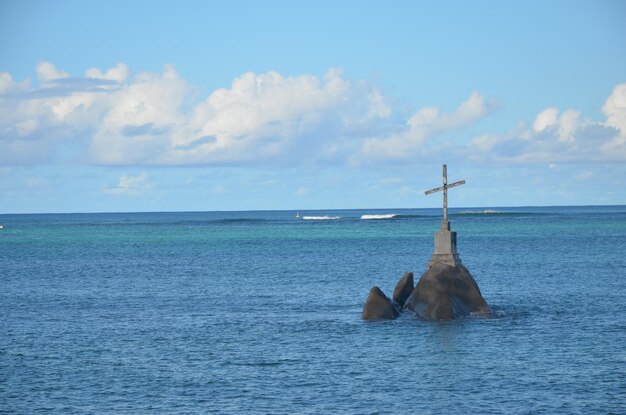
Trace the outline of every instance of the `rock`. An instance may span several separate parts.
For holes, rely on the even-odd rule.
[[[414,288],[414,274],[411,272],[406,272],[401,278],[398,282],[394,290],[393,295],[393,300],[398,303],[400,307],[403,307],[407,299],[411,294]]]
[[[467,269],[462,265],[452,266],[437,262],[433,264],[421,277],[418,283],[405,303],[405,308],[413,311],[422,318],[437,320],[449,320],[475,313],[490,315],[492,311],[484,299],[477,284]]]
[[[397,306],[393,304],[391,300],[376,286],[371,288],[371,289],[364,306],[361,318],[364,320],[388,320],[397,318],[399,314],[399,310]]]

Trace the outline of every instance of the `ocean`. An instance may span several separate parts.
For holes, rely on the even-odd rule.
[[[493,318],[473,317],[443,322],[419,320],[405,313],[397,321],[363,322],[359,316],[370,288],[376,284],[389,296],[402,273],[413,270],[417,279],[425,271],[433,249],[433,234],[440,226],[441,209],[407,209],[295,211],[0,215],[0,342],[0,413],[124,413],[315,414],[451,413],[492,414],[626,414],[626,206],[540,207],[450,209],[451,228],[458,232],[458,252],[496,314]]]

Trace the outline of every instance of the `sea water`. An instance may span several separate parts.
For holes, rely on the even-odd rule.
[[[469,268],[496,315],[492,318],[473,317],[443,322],[424,321],[405,314],[395,321],[365,322],[359,317],[370,287],[378,285],[389,295],[404,272],[424,273],[433,250],[433,234],[440,227],[440,209],[305,211],[245,212],[0,215],[0,346],[0,413],[222,413],[255,414],[484,413],[589,414],[626,413],[626,206],[605,207],[501,208],[452,209],[450,219],[463,263]]]

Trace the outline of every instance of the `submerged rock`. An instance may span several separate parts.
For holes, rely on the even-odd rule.
[[[404,306],[405,302],[411,294],[414,289],[414,274],[411,272],[406,272],[401,278],[398,282],[394,290],[393,295],[393,300],[398,303],[400,307]]]
[[[361,318],[364,320],[385,320],[394,319],[399,316],[399,307],[392,302],[377,286],[371,288],[371,289],[364,306]]]
[[[467,269],[462,265],[452,266],[437,262],[432,265],[422,276],[406,301],[404,307],[414,312],[422,318],[437,320],[448,320],[476,313],[487,315],[492,313],[491,309],[484,299],[476,282]]]

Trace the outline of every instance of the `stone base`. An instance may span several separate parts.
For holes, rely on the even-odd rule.
[[[450,254],[439,254],[435,253],[429,261],[429,267],[432,267],[436,263],[440,263],[448,265],[454,267],[456,267],[462,264],[462,262],[459,257],[458,253]]]

